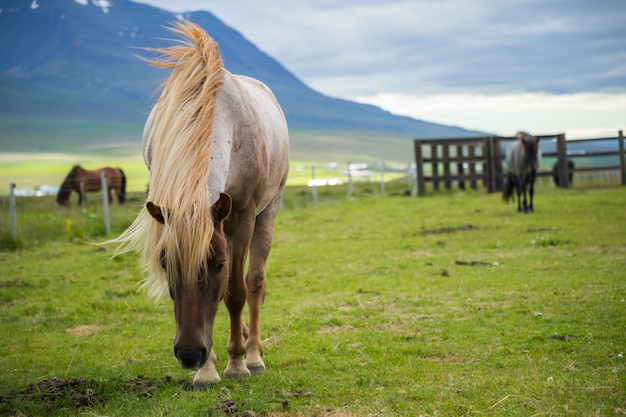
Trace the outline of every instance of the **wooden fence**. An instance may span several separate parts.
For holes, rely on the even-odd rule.
[[[502,191],[503,180],[504,144],[517,139],[513,137],[475,137],[466,138],[414,140],[414,146],[417,174],[418,195],[425,193],[427,181],[432,183],[433,189],[438,191],[442,184],[448,190],[455,181],[461,189],[465,189],[467,182],[470,188],[476,189],[479,182],[490,192]],[[569,173],[595,171],[619,170],[621,174],[621,184],[626,186],[626,166],[623,134],[620,130],[618,138],[607,138],[566,141],[565,134],[549,135],[537,135],[536,137],[543,140],[542,147],[543,158],[555,157],[560,187],[569,187]],[[579,144],[617,140],[618,151],[597,151],[567,152],[568,144]],[[575,158],[602,157],[619,155],[619,165],[599,165],[569,168],[568,161]],[[550,166],[549,170],[540,170],[538,176],[552,176],[553,172]],[[554,150],[549,150],[545,143],[548,139],[555,144]]]

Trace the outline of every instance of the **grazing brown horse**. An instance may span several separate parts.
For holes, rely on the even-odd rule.
[[[101,173],[105,171],[109,198],[109,202],[112,202],[111,190],[114,189],[119,203],[124,204],[126,197],[126,177],[122,169],[116,168],[106,167],[94,170],[87,170],[76,164],[68,174],[63,182],[57,195],[56,201],[59,205],[70,206],[70,195],[72,191],[76,191],[79,195],[78,205],[87,201],[85,193],[90,192],[96,192],[102,189]]]
[[[224,69],[219,47],[204,30],[190,22],[176,22],[170,30],[183,38],[177,45],[157,50],[163,56],[149,62],[158,67],[173,68],[162,88],[161,95],[148,117],[143,136],[144,157],[150,173],[147,203],[134,222],[115,242],[121,245],[119,251],[138,250],[149,273],[147,283],[151,295],[169,294],[173,300],[176,325],[174,353],[182,368],[197,370],[194,380],[194,389],[204,389],[208,383],[221,381],[216,368],[217,358],[213,349],[213,325],[219,303],[223,299],[230,316],[230,334],[227,346],[229,361],[223,376],[230,378],[245,378],[265,371],[260,333],[260,313],[266,290],[265,264],[270,251],[274,225],[288,173],[288,128],[282,111],[272,92],[259,81],[243,76],[233,75]],[[249,331],[243,322],[242,311],[247,301],[249,309]],[[250,259],[247,274],[244,274],[246,259]]]
[[[506,154],[506,161],[508,168],[508,172],[503,191],[503,198],[505,202],[514,197],[514,191],[517,191],[518,208],[518,212],[533,212],[534,184],[540,163],[541,155],[538,149],[539,139],[525,132],[518,132],[516,135],[517,140],[513,142],[507,147]],[[527,200],[527,192],[528,190],[529,200]]]

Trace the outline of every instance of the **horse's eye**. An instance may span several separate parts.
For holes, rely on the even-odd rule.
[[[224,262],[222,261],[220,262],[219,262],[215,265],[214,270],[215,273],[219,273],[223,270],[224,264]]]

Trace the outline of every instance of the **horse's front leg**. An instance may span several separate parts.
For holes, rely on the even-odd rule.
[[[246,285],[244,279],[244,274],[246,255],[249,247],[254,226],[254,211],[242,213],[233,212],[227,221],[226,233],[230,240],[229,244],[230,252],[230,275],[224,300],[230,316],[230,332],[227,350],[230,359],[223,375],[227,378],[250,378],[250,372],[245,363],[246,351],[244,337],[244,327],[242,319],[242,313],[246,300]]]
[[[193,380],[193,387],[195,391],[200,391],[205,390],[208,384],[220,382],[221,380],[220,376],[216,369],[217,357],[213,349],[211,349],[208,360],[202,368],[198,370]]]
[[[254,374],[263,374],[266,368],[263,359],[263,350],[260,333],[260,315],[266,292],[266,282],[265,265],[270,252],[273,235],[274,221],[280,205],[280,196],[278,196],[270,206],[257,217],[256,224],[250,248],[250,265],[246,279],[247,287],[247,298],[249,310],[249,335],[246,342],[246,366]]]

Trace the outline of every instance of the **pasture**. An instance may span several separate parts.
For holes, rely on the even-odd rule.
[[[3,337],[0,341],[0,415],[213,416],[440,416],[625,415],[626,407],[626,187],[587,186],[568,189],[538,188],[534,214],[518,214],[514,204],[503,204],[500,195],[474,191],[429,193],[419,198],[403,197],[405,184],[388,184],[387,195],[381,196],[375,183],[357,185],[352,199],[345,199],[346,187],[321,187],[318,204],[312,204],[309,188],[288,187],[276,225],[274,244],[268,266],[268,290],[261,318],[267,373],[247,380],[225,380],[204,392],[191,392],[192,372],[181,370],[173,356],[174,318],[170,299],[155,303],[138,288],[142,277],[135,256],[126,255],[111,259],[113,248],[94,244],[117,235],[131,223],[144,199],[141,191],[130,195],[126,206],[111,205],[112,235],[104,236],[100,205],[94,196],[86,207],[57,208],[52,197],[18,199],[19,241],[15,245],[9,239],[7,203],[0,204],[0,324]],[[226,366],[227,313],[221,306],[214,332],[219,371]]]

